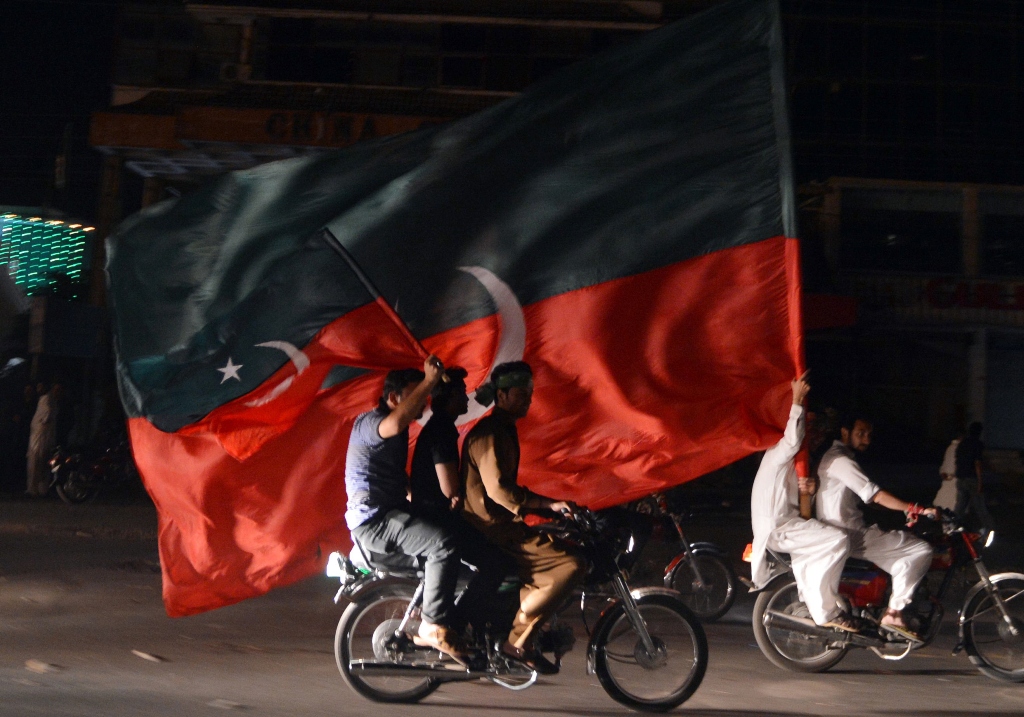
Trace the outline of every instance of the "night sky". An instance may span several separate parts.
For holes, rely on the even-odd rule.
[[[51,206],[66,212],[69,216],[91,222],[95,221],[101,159],[99,154],[87,146],[90,112],[109,106],[109,79],[118,2],[98,0],[6,0],[3,4],[3,21],[0,25],[0,65],[3,69],[0,117],[0,205]],[[52,189],[55,158],[61,148],[63,132],[70,122],[71,130],[67,188],[62,194]]]

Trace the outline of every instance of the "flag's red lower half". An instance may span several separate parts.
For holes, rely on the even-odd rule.
[[[721,251],[657,270],[553,297],[526,308],[528,342],[525,359],[536,369],[534,403],[527,419],[521,422],[522,478],[536,491],[598,507],[621,503],[691,480],[773,444],[781,435],[788,413],[791,381],[800,362],[799,293],[791,268],[797,264],[797,241],[778,238]]]
[[[790,383],[801,363],[798,269],[796,241],[780,237],[721,251],[640,274],[560,294],[524,307],[528,339],[524,357],[535,369],[534,404],[520,426],[522,449],[521,480],[537,492],[598,507],[621,503],[695,478],[778,441],[787,415]],[[130,421],[135,460],[160,513],[160,545],[166,607],[170,615],[187,615],[236,602],[309,575],[322,567],[325,551],[346,546],[344,465],[350,421],[375,404],[382,375],[371,374],[322,392],[288,430],[270,440],[242,463],[225,451],[211,421],[192,425],[188,435],[162,433],[142,418]],[[423,342],[447,364],[466,366],[471,390],[487,376],[496,350],[500,321],[491,315]]]

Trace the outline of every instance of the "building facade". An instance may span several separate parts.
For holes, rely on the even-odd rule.
[[[933,457],[968,420],[985,420],[990,445],[1024,450],[1024,339],[1024,214],[1020,210],[1024,168],[1024,6],[1014,2],[850,0],[782,0],[794,164],[799,183],[806,289],[821,299],[806,307],[810,327],[806,344],[818,397],[875,415],[895,457]],[[556,69],[716,4],[718,0],[620,1],[612,0],[276,0],[156,0],[123,4],[109,108],[92,116],[91,144],[107,157],[96,233],[103,236],[120,217],[124,183],[141,183],[142,204],[180,192],[222,172],[338,147],[468,115],[502,101]],[[102,286],[97,260],[94,286]]]

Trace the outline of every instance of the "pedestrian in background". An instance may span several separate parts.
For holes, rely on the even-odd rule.
[[[962,439],[962,433],[953,439],[945,451],[943,459],[939,469],[941,483],[932,505],[949,510],[954,510],[957,502],[956,464],[956,451]]]
[[[49,461],[56,445],[57,420],[62,389],[59,383],[55,383],[49,390],[45,392],[45,385],[40,383],[44,390],[40,396],[31,424],[28,449],[26,456],[27,464],[27,474],[26,494],[37,497],[45,496],[49,489],[50,477]]]
[[[957,515],[962,521],[969,512],[981,523],[981,527],[985,534],[991,531],[994,527],[993,521],[984,500],[982,478],[982,460],[984,445],[980,438],[983,428],[981,422],[973,422],[968,428],[967,434],[960,442],[956,449],[955,455],[957,498],[955,509]]]

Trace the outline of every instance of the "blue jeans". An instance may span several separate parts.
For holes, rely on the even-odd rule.
[[[407,508],[395,508],[376,515],[368,521],[351,530],[352,535],[364,550],[382,554],[401,553],[423,560],[424,586],[422,609],[422,618],[424,622],[449,626],[453,618],[454,594],[460,568],[460,556],[455,536],[435,522],[412,514]]]

